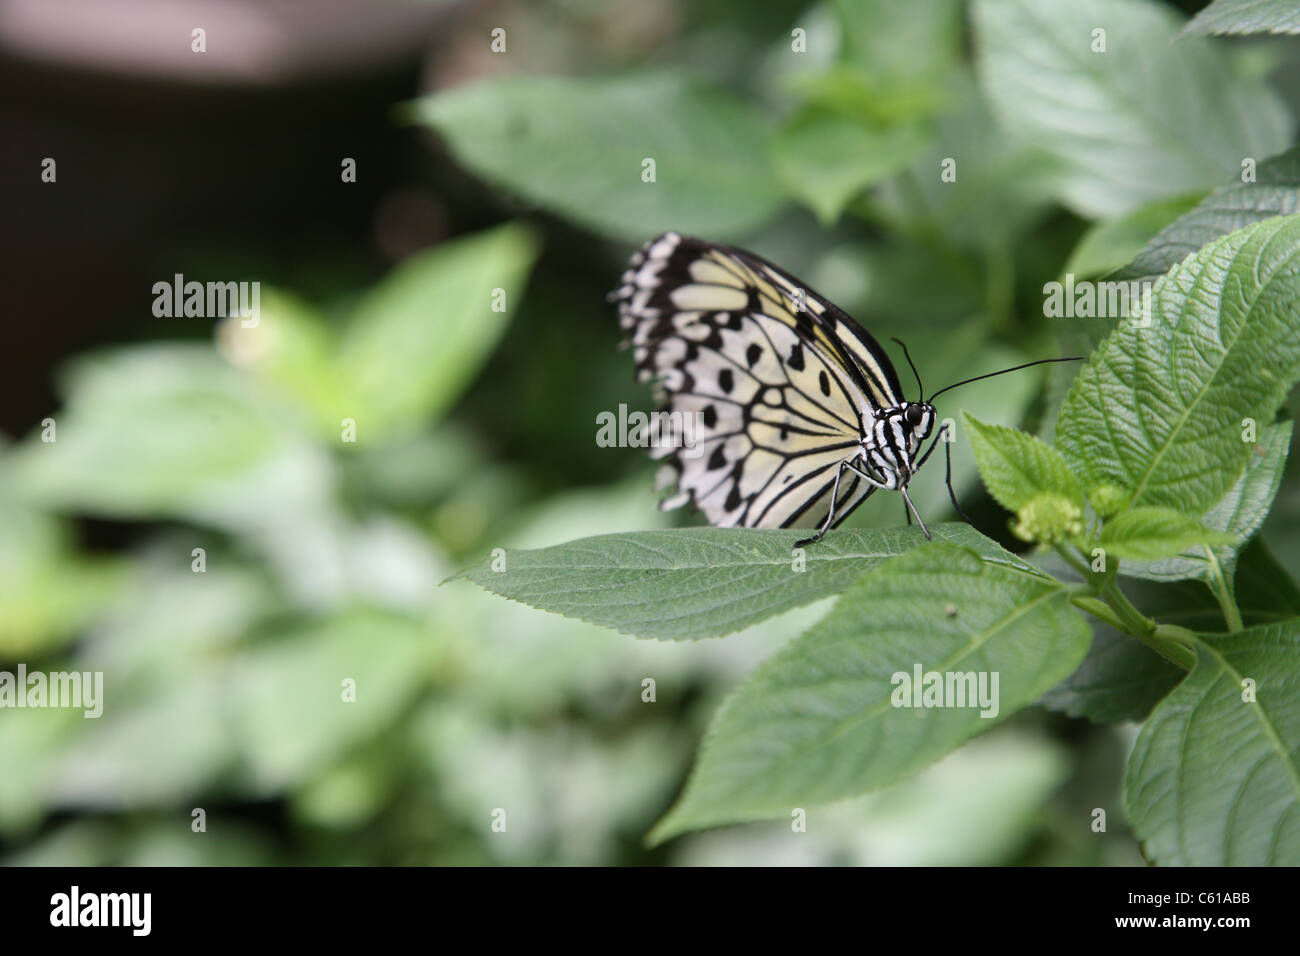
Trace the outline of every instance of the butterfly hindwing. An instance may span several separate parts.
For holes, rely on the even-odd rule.
[[[864,433],[864,417],[898,403],[898,376],[877,343],[846,314],[781,270],[752,254],[669,233],[648,243],[634,256],[615,295],[641,380],[655,383],[665,413],[691,417],[693,443],[656,446],[651,454],[666,461],[660,485],[675,485],[678,493],[664,502],[665,507],[694,504],[717,526],[812,528],[826,520],[841,462],[854,456]],[[847,516],[875,488],[848,469],[842,473],[836,503],[836,518]]]

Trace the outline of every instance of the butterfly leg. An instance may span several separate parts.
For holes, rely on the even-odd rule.
[[[827,517],[815,535],[795,542],[795,547],[800,548],[818,541],[824,536],[829,529],[834,518],[838,495],[838,489],[843,472],[848,463],[847,459],[840,462],[832,489],[830,507]]]
[[[951,443],[945,443],[947,447],[945,450],[946,456],[945,477],[945,481],[950,498],[952,504],[959,517],[969,525],[973,525],[972,521],[959,504],[952,485],[951,476]]]
[[[960,506],[951,482],[951,442],[944,441],[946,461],[945,472],[945,482],[951,502],[959,517],[968,524],[973,524],[973,522]],[[943,438],[948,429],[948,425],[943,425],[940,429],[932,443],[919,460],[913,471],[918,471],[932,453]]]
[[[945,423],[936,434],[930,445],[922,455],[916,464],[912,469],[913,474],[919,471],[931,455],[947,431],[948,426]]]
[[[906,486],[900,486],[899,491],[902,496],[906,506],[915,517],[926,539],[930,540],[931,536],[921,517],[917,512],[907,492]]]

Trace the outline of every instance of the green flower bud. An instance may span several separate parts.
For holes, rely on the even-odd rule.
[[[1100,517],[1107,518],[1116,514],[1129,503],[1129,495],[1127,491],[1114,485],[1107,483],[1099,486],[1089,493],[1089,499],[1094,509]]]
[[[1022,540],[1050,545],[1055,545],[1084,532],[1083,514],[1079,506],[1064,496],[1046,493],[1034,497],[1019,510],[1011,528],[1012,532]]]

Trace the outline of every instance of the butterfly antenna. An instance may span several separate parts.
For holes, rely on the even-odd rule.
[[[1038,360],[1026,363],[1009,368],[963,380],[945,387],[936,392],[930,397],[930,401],[947,391],[966,384],[1030,367],[1045,364],[1083,360],[1087,357],[1078,356],[1074,357],[1053,358]]]
[[[902,349],[906,359],[913,372],[918,384],[920,396],[918,401],[924,402],[924,389],[917,369],[910,356],[910,354],[905,344],[898,337],[892,337],[892,341],[896,342]]]

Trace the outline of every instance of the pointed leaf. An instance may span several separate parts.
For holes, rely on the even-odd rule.
[[[504,570],[494,571],[491,557],[460,575],[489,590],[522,603],[647,638],[687,640],[728,634],[785,611],[839,593],[880,562],[925,543],[919,528],[839,529],[805,550],[802,559],[792,553],[793,543],[808,532],[749,529],[697,528],[596,536],[542,549],[504,552]],[[933,536],[972,548],[990,562],[1037,574],[1032,568],[966,524],[952,523],[931,526]]]
[[[1221,186],[1190,210],[1160,230],[1129,264],[1110,277],[1121,280],[1155,279],[1210,242],[1233,231],[1263,220],[1300,211],[1300,147],[1295,147],[1258,163],[1253,181],[1242,182],[1243,173],[1239,170],[1229,184]]]
[[[1100,546],[1116,557],[1140,560],[1151,560],[1174,555],[1194,546],[1235,545],[1239,540],[1232,535],[1206,528],[1197,521],[1171,509],[1155,507],[1141,507],[1124,512],[1107,522],[1102,531],[1099,541]]]
[[[1226,494],[1242,473],[1252,448],[1241,440],[1244,419],[1269,423],[1300,375],[1300,318],[1293,305],[1300,293],[1300,215],[1272,219],[1222,237],[1176,267],[1155,287],[1149,317],[1123,321],[1078,375],[1064,403],[1056,427],[1058,448],[1089,489],[1108,483],[1129,492],[1132,504],[1171,507],[1197,519]]]
[[[1253,865],[1300,866],[1300,696],[1295,692],[1300,676],[1300,620],[1219,636],[1202,635],[1195,669],[1173,694],[1155,709],[1139,736],[1131,756],[1125,790],[1127,813],[1149,859],[1161,865],[1208,866]]]
[[[1152,199],[1213,187],[1238,170],[1242,156],[1269,156],[1289,144],[1292,124],[1283,103],[1260,80],[1234,76],[1225,53],[1207,41],[1171,44],[1181,24],[1175,11],[1138,0],[979,0],[972,6],[977,59],[982,84],[1002,122],[1015,134],[1055,154],[1068,167],[1060,198],[1087,218],[1115,216]]]
[[[408,258],[358,304],[341,345],[338,360],[341,379],[348,384],[357,404],[348,417],[356,418],[362,434],[409,431],[445,411],[478,372],[499,341],[510,318],[517,312],[526,278],[539,251],[539,241],[532,230],[516,222],[439,245]],[[494,298],[505,307],[494,309]]]
[[[1207,511],[1201,520],[1202,526],[1231,534],[1237,543],[1214,548],[1212,556],[1199,546],[1174,557],[1150,562],[1125,562],[1120,569],[1126,576],[1168,581],[1190,578],[1205,580],[1220,573],[1231,581],[1239,548],[1259,530],[1268,514],[1283,476],[1292,432],[1292,422],[1284,421],[1265,428],[1241,476],[1223,498]]]
[[[489,180],[594,231],[639,242],[668,229],[720,238],[751,232],[777,212],[785,197],[768,164],[769,136],[760,115],[743,102],[673,73],[579,80],[552,76],[496,76],[440,92],[411,105],[411,118],[437,129],[461,164]],[[646,160],[654,160],[654,178],[649,180]]]
[[[1069,465],[1054,448],[1031,435],[1011,428],[983,423],[968,413],[963,413],[969,430],[975,458],[982,478],[991,495],[1009,511],[1018,511],[1032,499],[1044,494],[1058,495],[1083,507],[1083,489]]]
[[[1034,700],[1079,665],[1090,637],[1084,618],[1069,605],[1067,590],[1052,579],[986,560],[970,550],[935,541],[876,567],[845,593],[827,617],[768,661],[726,701],[714,721],[682,798],[649,837],[654,843],[695,828],[761,818],[788,817],[792,810],[859,794],[911,774]],[[906,698],[899,675],[913,676],[918,666],[925,673],[985,675],[987,691],[997,673],[996,712],[982,718],[980,706],[916,707],[896,706]]]

